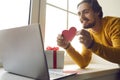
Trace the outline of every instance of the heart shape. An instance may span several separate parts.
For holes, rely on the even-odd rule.
[[[75,27],[72,27],[68,30],[64,30],[63,29],[62,34],[66,41],[72,41],[76,34],[77,30]]]

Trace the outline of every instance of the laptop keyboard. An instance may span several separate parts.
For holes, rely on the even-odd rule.
[[[56,78],[65,76],[65,73],[52,71],[49,71],[50,78]]]
[[[75,73],[69,73],[71,74],[67,73],[63,73],[63,71],[58,69],[56,70],[57,69],[53,70],[49,70],[49,75],[51,80],[55,80],[66,77],[66,76],[75,75]]]

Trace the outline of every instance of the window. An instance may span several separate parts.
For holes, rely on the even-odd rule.
[[[67,29],[68,29],[73,26],[77,28],[79,30],[81,29],[81,25],[78,18],[77,13],[77,4],[81,1],[79,0],[47,0],[46,3],[46,19],[45,34],[45,44],[46,48],[48,46],[57,46],[56,42],[56,38],[58,34],[61,34],[62,30]]]
[[[30,5],[30,0],[0,0],[0,30],[10,28],[17,27],[25,25],[28,25],[29,22],[30,24],[29,19],[29,11],[30,7],[29,9]],[[1,62],[1,58],[0,61],[0,67],[2,65]]]
[[[73,26],[77,28],[77,30],[80,30],[82,28],[81,24],[77,15],[77,4],[81,1],[79,0],[46,0],[46,16],[45,23],[46,21],[45,28],[45,49],[48,45],[49,46],[53,47],[58,45],[56,43],[56,39],[59,33],[60,35],[62,31],[62,30],[67,29],[68,29]],[[77,50],[82,51],[80,50],[81,45],[77,46],[79,45],[76,46],[76,44],[80,44],[79,41],[75,41],[79,39],[76,36],[72,42],[72,46],[73,44]],[[68,57],[64,58],[67,60],[65,62],[71,62],[69,61],[68,60],[72,59]]]
[[[29,19],[29,14],[30,0],[0,0],[0,11],[1,9],[0,14],[0,29],[4,29],[9,28],[16,27],[24,25],[28,25]]]

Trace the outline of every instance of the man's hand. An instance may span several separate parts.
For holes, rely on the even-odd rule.
[[[57,37],[57,45],[65,49],[67,48],[70,43],[71,42],[66,41],[62,35],[60,33]]]
[[[79,39],[80,43],[81,43],[87,48],[91,48],[94,42],[94,41],[89,32],[83,29],[79,31],[78,30],[77,35],[80,35]]]

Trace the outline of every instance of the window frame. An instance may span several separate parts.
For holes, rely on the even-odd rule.
[[[41,27],[43,40],[44,43],[45,35],[45,20],[46,6],[46,0],[31,0],[30,14],[30,24],[32,24],[39,23]]]

